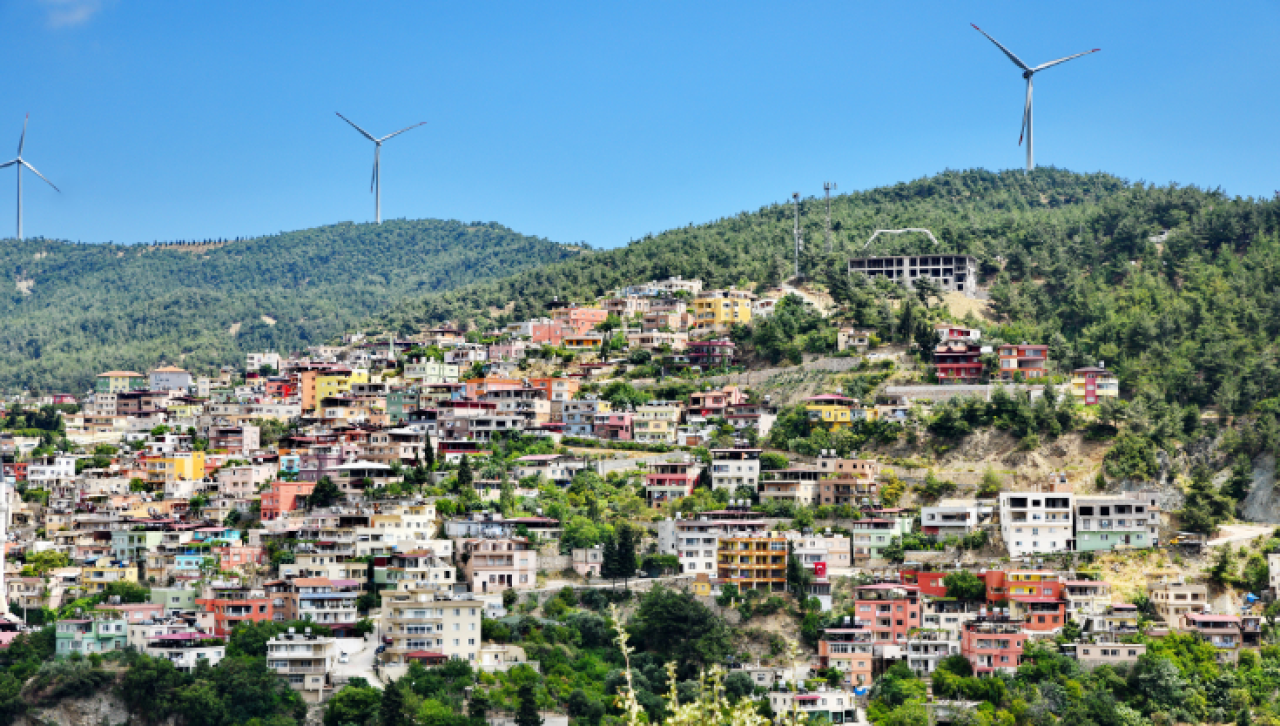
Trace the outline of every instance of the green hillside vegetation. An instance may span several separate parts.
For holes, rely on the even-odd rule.
[[[1280,370],[1276,358],[1280,316],[1280,199],[1233,198],[1217,190],[1127,182],[1113,176],[1042,168],[1028,175],[1021,172],[949,171],[933,177],[833,198],[834,254],[826,255],[822,240],[823,204],[807,199],[802,208],[807,249],[801,266],[850,308],[852,321],[882,329],[884,339],[903,338],[887,301],[901,293],[891,285],[868,285],[843,273],[845,263],[878,228],[923,227],[933,230],[944,252],[976,255],[1001,323],[994,332],[1002,339],[1046,342],[1061,371],[1101,361],[1119,374],[1125,396],[1140,394],[1149,403],[1202,407],[1218,403],[1226,413],[1243,412],[1280,393]],[[553,296],[587,299],[623,285],[675,275],[701,278],[711,288],[735,284],[766,288],[791,275],[791,207],[778,203],[750,213],[648,236],[625,247],[521,272],[512,276],[405,301],[377,320],[407,333],[447,319],[481,326],[540,315]],[[931,252],[932,244],[922,235],[880,236],[869,254],[899,254]],[[491,312],[512,301],[511,312],[494,316]]]
[[[27,386],[37,390],[84,391],[97,373],[111,369],[143,370],[165,360],[198,373],[222,364],[243,363],[244,351],[266,349],[293,352],[343,333],[402,297],[452,288],[578,255],[577,249],[521,234],[496,224],[392,220],[379,225],[348,223],[245,240],[157,245],[84,244],[39,239],[5,240],[0,251],[0,277],[10,286],[0,298],[0,387]]]

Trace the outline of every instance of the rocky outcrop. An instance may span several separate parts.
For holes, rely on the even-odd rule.
[[[131,723],[131,717],[125,705],[109,686],[92,697],[81,699],[65,699],[53,705],[33,708],[20,716],[13,722],[14,726],[97,726],[101,724],[108,724],[112,726]],[[168,721],[158,726],[172,726],[172,722]]]
[[[1241,514],[1245,520],[1260,522],[1280,522],[1280,493],[1276,487],[1276,460],[1273,454],[1267,453],[1260,456],[1253,462],[1252,481],[1249,493],[1241,505]]]

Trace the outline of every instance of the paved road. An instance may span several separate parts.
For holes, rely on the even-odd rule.
[[[341,638],[337,640],[339,653],[346,652],[349,656],[349,663],[336,663],[333,675],[341,677],[361,677],[368,681],[370,685],[380,689],[384,684],[375,676],[372,668],[377,642],[371,633],[367,640],[359,638]]]
[[[1275,531],[1278,526],[1273,524],[1265,525],[1225,525],[1220,528],[1219,537],[1207,542],[1208,546],[1212,547],[1227,544],[1239,544],[1259,537],[1268,535]]]

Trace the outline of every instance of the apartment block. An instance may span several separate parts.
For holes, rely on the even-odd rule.
[[[972,298],[977,290],[977,259],[971,256],[959,255],[919,255],[908,256],[863,257],[850,259],[848,265],[850,273],[858,272],[870,277],[884,277],[914,290],[916,280],[930,277],[942,292],[961,292]]]
[[[1023,381],[1042,378],[1047,375],[1046,366],[1048,355],[1048,345],[1031,345],[1023,343],[1018,345],[1001,345],[998,349],[1001,380],[1008,381],[1015,380],[1019,375]]]
[[[754,491],[758,488],[760,473],[760,449],[712,449],[711,477],[713,490],[723,489],[729,491],[732,496],[738,488],[745,487]]]
[[[1118,495],[1104,495],[1080,494],[1075,497],[1076,521],[1076,550],[1081,551],[1107,551],[1120,547],[1128,549],[1144,549],[1158,546],[1159,515],[1158,496],[1149,492],[1125,492]]]
[[[502,592],[507,589],[530,589],[536,586],[537,560],[538,555],[525,537],[485,539],[467,539],[459,542],[459,554],[461,561],[459,576],[461,581],[469,585],[472,593]]]
[[[785,590],[788,549],[786,537],[761,534],[731,537],[720,537],[718,543],[718,576],[724,584],[735,584],[740,591],[759,590],[766,592],[780,592]]]
[[[1002,492],[999,497],[1000,515],[1002,534],[1006,547],[1012,557],[1074,550],[1073,503],[1073,494],[1068,491],[1058,491],[1064,487],[1044,486],[1041,492]]]
[[[427,583],[406,581],[400,588],[385,592],[383,602],[381,632],[392,641],[379,657],[380,663],[394,674],[398,668],[407,668],[412,659],[422,659],[434,655],[465,660],[475,665],[482,645],[481,622],[485,604],[473,598],[456,597]]]
[[[308,627],[300,634],[293,627],[287,632],[274,637],[267,641],[267,666],[293,689],[300,692],[306,702],[315,703],[323,701],[325,690],[330,688],[329,676],[339,655],[336,638],[322,637],[311,633]]]

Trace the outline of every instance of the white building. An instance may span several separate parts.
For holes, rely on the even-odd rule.
[[[1001,528],[1004,541],[1011,557],[1020,557],[1028,555],[1069,551],[1074,549],[1074,496],[1069,490],[1069,485],[1065,486],[1049,483],[1041,487],[1041,492],[1001,492],[999,499]]]
[[[384,591],[381,619],[381,633],[392,641],[378,659],[388,674],[394,677],[407,668],[413,655],[423,653],[465,660],[476,665],[482,644],[481,623],[485,602],[468,597],[456,597],[426,581],[406,582],[397,589]]]
[[[338,656],[336,638],[313,635],[307,627],[303,633],[298,633],[291,627],[288,632],[278,635],[267,642],[267,665],[283,679],[293,689],[301,692],[304,699],[313,703],[321,700],[325,691],[330,687],[329,675]]]
[[[45,459],[41,464],[32,464],[28,467],[27,476],[28,485],[34,488],[48,488],[60,481],[69,481],[75,479],[75,458],[68,456],[58,456]]]
[[[981,508],[978,502],[972,499],[943,499],[933,506],[921,507],[921,526],[924,533],[941,537],[965,535],[975,530],[981,522]]]
[[[254,352],[246,354],[246,368],[248,371],[257,372],[266,365],[278,372],[281,370],[281,359],[278,353],[272,352]]]
[[[152,657],[169,660],[178,671],[193,672],[202,660],[212,667],[218,665],[225,655],[226,645],[219,639],[215,639],[209,634],[198,632],[179,632],[173,633],[158,634],[148,639],[145,645],[145,652]]]
[[[756,491],[758,487],[760,470],[760,449],[712,449],[711,477],[713,490],[726,489],[733,495],[740,486]]]
[[[742,536],[766,531],[767,523],[747,510],[726,510],[699,513],[696,519],[667,519],[658,523],[658,553],[676,555],[680,561],[680,572],[687,574],[705,573],[714,578],[717,571],[717,554],[720,536]]]
[[[150,372],[149,379],[150,389],[154,391],[180,391],[185,392],[190,389],[193,384],[193,378],[190,373],[180,368],[172,366],[164,366]]]

